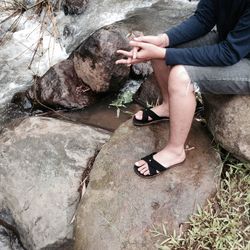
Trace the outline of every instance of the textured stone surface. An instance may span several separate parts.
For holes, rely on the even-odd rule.
[[[133,166],[135,161],[148,154],[163,147],[168,133],[168,123],[140,128],[134,127],[129,120],[117,130],[109,142],[105,144],[95,161],[90,177],[90,182],[77,213],[75,250],[92,250],[101,249],[110,250],[119,249],[140,250],[144,249],[153,250],[155,241],[150,232],[154,225],[159,227],[164,222],[170,231],[174,229],[178,231],[181,224],[187,220],[189,215],[195,211],[198,204],[202,206],[210,196],[214,194],[218,183],[221,169],[221,160],[213,148],[205,130],[198,123],[194,124],[187,142],[189,146],[195,148],[187,153],[187,160],[180,166],[173,168],[154,179],[142,179],[133,172]]]
[[[36,81],[36,82],[28,92],[28,95],[31,100],[39,106],[42,106],[41,103],[47,106],[52,107],[77,108],[83,108],[92,104],[95,102],[95,95],[87,85],[83,83],[81,79],[78,78],[74,70],[73,62],[70,60],[65,60],[50,68],[45,75]]]
[[[92,35],[76,50],[72,56],[73,57],[74,65],[78,77],[94,91],[97,92],[104,92],[118,90],[120,87],[129,76],[129,68],[123,65],[116,65],[115,62],[118,58],[116,51],[119,49],[124,49],[128,50],[128,39],[126,39],[127,31],[126,29],[122,30],[117,29],[111,26],[99,30]]]
[[[89,159],[94,156],[97,149],[108,140],[109,134],[104,131],[95,129],[88,126],[83,126],[48,118],[30,118],[23,121],[15,128],[6,130],[1,136],[0,141],[0,192],[4,198],[4,206],[9,209],[17,227],[22,243],[28,250],[49,249],[72,250],[73,238],[73,226],[71,223],[79,198],[78,190],[84,170],[86,169]]]
[[[216,95],[204,95],[205,109],[207,118],[208,126],[215,139],[219,144],[236,157],[242,160],[250,161],[250,112],[249,114],[250,106],[250,96],[246,96]]]

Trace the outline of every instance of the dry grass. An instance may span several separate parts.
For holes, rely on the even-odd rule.
[[[157,239],[161,239],[161,243],[157,245],[157,249],[166,250],[184,250],[188,249],[197,250],[201,250],[205,249],[209,250],[213,249],[220,250],[229,250],[250,249],[250,167],[250,163],[241,163],[234,159],[226,157],[226,161],[220,187],[214,199],[210,200],[204,209],[199,208],[197,213],[192,216],[187,224],[189,229],[181,235],[172,235],[168,234],[164,225],[161,229],[153,228],[152,233]]]

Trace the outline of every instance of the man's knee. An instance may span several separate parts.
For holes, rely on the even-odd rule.
[[[188,89],[192,91],[191,80],[184,66],[180,65],[177,65],[173,67],[172,68],[170,72],[168,85],[168,89],[170,93],[177,92],[183,94],[183,93],[187,93]]]

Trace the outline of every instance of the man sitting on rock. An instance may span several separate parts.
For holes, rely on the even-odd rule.
[[[148,178],[159,174],[169,168],[184,161],[186,157],[184,145],[191,126],[196,106],[195,92],[221,94],[250,94],[250,54],[250,0],[201,0],[194,15],[179,25],[171,29],[165,33],[157,36],[144,36],[132,39],[134,40],[129,42],[132,47],[131,51],[118,50],[118,52],[127,58],[116,61],[117,64],[135,64],[151,60],[155,75],[162,93],[164,103],[151,109],[146,109],[135,114],[133,121],[135,125],[141,126],[163,121],[170,118],[170,130],[169,139],[166,146],[159,152],[147,156],[135,163],[134,170],[139,176]],[[217,32],[211,31],[216,24]]]

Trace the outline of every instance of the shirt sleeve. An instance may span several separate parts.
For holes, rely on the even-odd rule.
[[[214,0],[201,0],[198,5],[194,15],[189,18],[188,19],[177,26],[172,28],[166,32],[169,38],[170,43],[170,47],[178,45],[195,39],[204,35],[210,31],[211,31],[213,27],[214,27],[216,22],[215,12],[215,7]]]
[[[166,54],[165,58],[166,64],[171,65],[175,65],[180,64],[184,65],[205,66],[225,66],[232,65],[236,63],[243,58],[247,56],[250,52],[250,3],[247,9],[239,20],[234,29],[227,35],[226,39],[217,44],[213,45],[199,47],[193,48],[170,48],[166,50]]]

